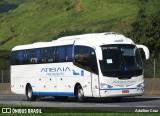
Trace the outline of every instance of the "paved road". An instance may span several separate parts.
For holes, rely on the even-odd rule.
[[[133,112],[140,109],[140,110],[145,111],[145,109],[149,109],[160,112],[160,97],[137,97],[123,98],[121,102],[117,103],[112,102],[111,99],[107,98],[108,99],[89,99],[87,103],[77,103],[74,98],[69,98],[69,100],[65,101],[56,101],[53,97],[43,98],[39,101],[33,102],[27,101],[26,97],[22,95],[0,95],[0,104],[11,104],[23,106],[25,105],[26,106],[43,107],[51,107],[74,108],[95,109],[102,110],[126,112]]]

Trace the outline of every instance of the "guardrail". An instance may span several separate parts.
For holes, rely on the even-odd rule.
[[[148,59],[150,60],[144,61],[144,77],[147,78],[160,78],[160,59]],[[0,83],[9,83],[10,81],[10,70],[9,69],[7,70],[0,70]]]
[[[145,91],[144,95],[146,96],[150,95],[148,96],[160,96],[160,83],[159,85],[160,81],[160,78],[145,78]],[[13,94],[10,89],[10,83],[0,83],[0,94]]]

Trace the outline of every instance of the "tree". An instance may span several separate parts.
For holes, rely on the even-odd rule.
[[[143,19],[140,15],[139,18],[132,24],[132,28],[131,32],[128,33],[129,36],[137,43],[147,45],[145,46],[149,47],[150,51],[152,57],[156,58],[160,58],[160,14],[159,16],[160,11],[155,13],[150,15],[151,16],[143,17]]]

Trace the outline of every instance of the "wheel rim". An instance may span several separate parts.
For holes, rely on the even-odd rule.
[[[32,96],[32,92],[31,88],[29,88],[28,93],[29,94],[27,94],[30,99]]]
[[[83,99],[84,95],[84,93],[82,89],[79,89],[78,92],[78,98],[79,100]]]

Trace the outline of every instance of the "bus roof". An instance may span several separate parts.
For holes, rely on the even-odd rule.
[[[94,46],[96,47],[97,46],[108,44],[134,44],[134,42],[130,39],[126,37],[123,35],[113,32],[107,32],[105,33],[97,33],[85,34],[79,35],[67,36],[59,38],[56,40],[54,40],[50,42],[39,42],[31,44],[21,45],[17,46],[12,49],[12,51],[16,50],[31,49],[45,47],[58,46],[65,45],[69,45],[73,44],[77,45]]]

